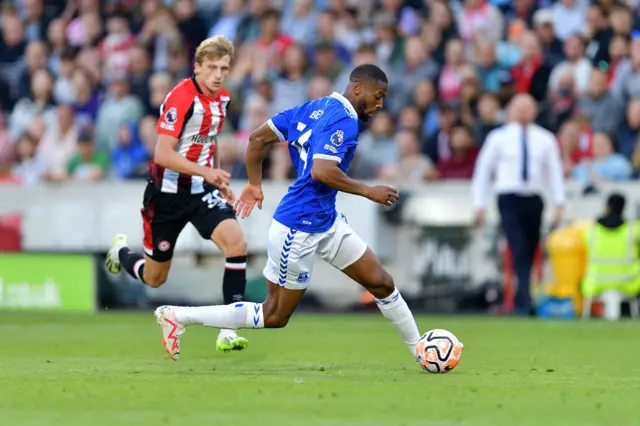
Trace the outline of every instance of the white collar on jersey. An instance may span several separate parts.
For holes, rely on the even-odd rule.
[[[352,118],[357,118],[358,116],[357,112],[356,111],[348,99],[347,99],[341,94],[337,92],[333,92],[330,96],[336,99],[342,103],[349,114]]]

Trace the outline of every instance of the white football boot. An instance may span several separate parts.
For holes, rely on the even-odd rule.
[[[162,340],[165,350],[168,354],[170,359],[177,361],[180,356],[180,339],[185,331],[185,325],[180,322],[176,319],[173,307],[165,305],[157,308],[154,313],[158,324],[162,330]]]
[[[106,257],[105,264],[109,272],[113,274],[117,274],[121,272],[122,266],[118,255],[121,248],[128,246],[128,240],[126,235],[122,234],[117,234],[113,240],[112,247],[109,251]]]

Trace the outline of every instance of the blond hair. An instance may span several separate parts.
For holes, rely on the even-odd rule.
[[[223,35],[216,35],[216,36],[208,38],[201,42],[197,48],[195,54],[195,62],[201,66],[205,59],[213,59],[215,60],[223,58],[225,56],[229,56],[232,62],[234,58],[234,47],[232,42]]]

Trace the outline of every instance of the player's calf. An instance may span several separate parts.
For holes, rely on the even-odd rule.
[[[371,250],[367,249],[361,258],[343,270],[346,274],[367,289],[374,297],[377,305],[383,315],[393,323],[414,356],[415,356],[415,348],[420,338],[420,334],[410,309],[397,288],[396,288],[392,278],[384,269],[379,260]]]

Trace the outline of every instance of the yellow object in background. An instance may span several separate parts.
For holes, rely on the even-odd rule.
[[[586,264],[586,249],[584,241],[584,232],[594,222],[587,220],[579,220],[563,228],[556,229],[548,235],[546,245],[554,282],[546,286],[545,293],[549,296],[557,298],[573,298],[575,313],[580,314],[582,307],[582,299],[580,291],[580,284],[585,272]]]

